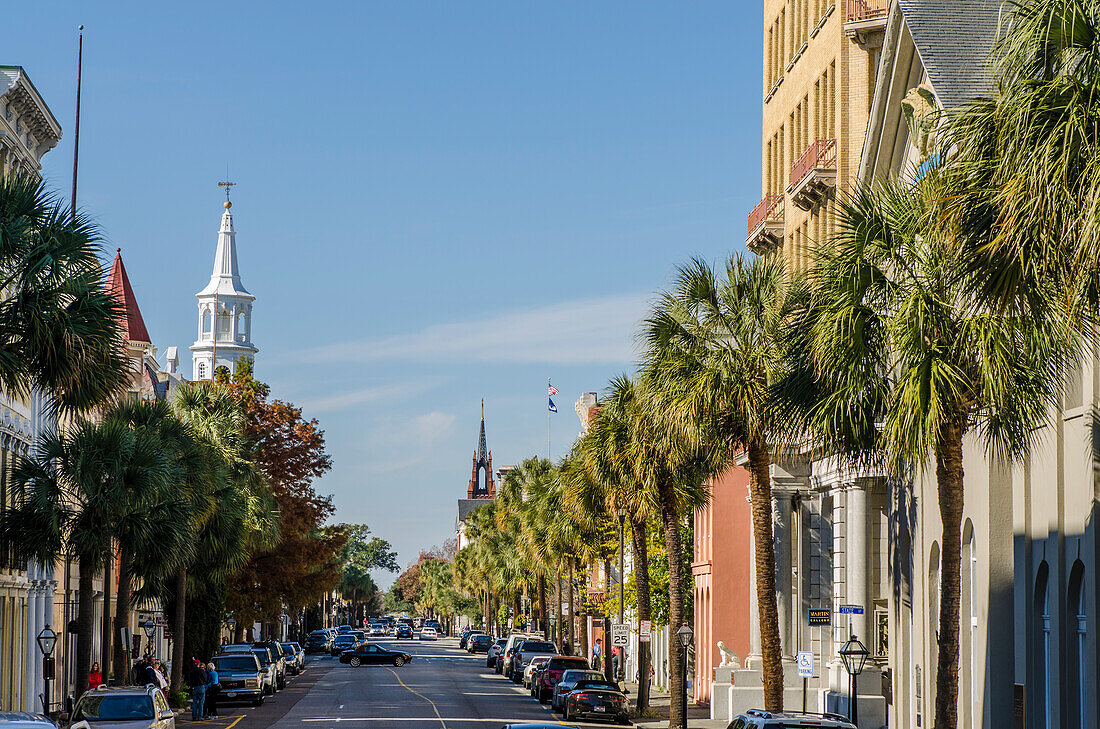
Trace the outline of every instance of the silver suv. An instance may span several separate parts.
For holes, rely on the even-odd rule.
[[[138,687],[112,687],[100,686],[83,694],[73,710],[71,729],[112,729],[124,727],[128,729],[175,729],[175,713],[170,709],[162,691],[154,686]]]
[[[734,718],[728,725],[728,729],[857,729],[846,718],[840,715],[831,713],[817,714],[793,712],[772,712],[756,709],[750,709]]]

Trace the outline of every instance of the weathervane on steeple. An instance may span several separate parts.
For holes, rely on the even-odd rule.
[[[237,183],[228,180],[218,182],[218,187],[225,187],[226,201],[223,206],[227,209],[232,208],[232,204],[230,200],[230,196],[231,188],[237,184]]]

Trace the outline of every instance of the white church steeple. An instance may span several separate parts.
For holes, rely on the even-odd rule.
[[[219,183],[226,188],[226,196],[211,279],[205,288],[196,295],[198,302],[198,339],[191,347],[193,362],[193,380],[211,379],[215,368],[225,366],[232,372],[235,364],[242,355],[253,359],[258,350],[251,342],[251,319],[254,297],[242,285],[239,271],[234,228],[228,189],[234,183]]]

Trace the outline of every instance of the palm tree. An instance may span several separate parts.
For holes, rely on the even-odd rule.
[[[1096,0],[1017,0],[1007,4],[1002,38],[994,51],[996,92],[964,107],[950,119],[944,141],[948,192],[939,203],[960,234],[964,269],[985,300],[999,307],[1026,306],[1049,287],[1038,279],[1053,277],[1058,283],[1060,305],[1076,317],[1093,320],[1100,297],[1100,225],[1100,157],[1094,153],[1100,141],[1100,6]]]
[[[161,493],[168,470],[167,460],[151,439],[144,439],[118,420],[106,420],[100,423],[78,422],[62,434],[46,433],[37,443],[30,457],[16,459],[11,480],[17,496],[17,505],[6,514],[2,526],[4,535],[28,556],[46,564],[64,555],[79,559],[78,632],[76,664],[78,694],[87,688],[92,645],[93,580],[111,547],[119,525],[133,512],[145,509],[155,494]]]
[[[80,212],[73,216],[59,198],[47,192],[43,183],[32,176],[0,176],[0,289],[6,293],[0,304],[0,383],[7,392],[21,396],[36,390],[48,394],[50,406],[69,413],[82,412],[99,405],[121,390],[129,378],[128,363],[121,345],[120,305],[103,286],[104,273],[99,256],[100,233],[89,217]]]
[[[983,305],[980,292],[958,276],[963,252],[934,210],[943,196],[941,176],[931,173],[909,189],[893,182],[857,191],[840,205],[839,235],[831,247],[818,251],[804,323],[803,358],[813,375],[800,380],[791,401],[803,403],[802,425],[827,449],[859,461],[880,455],[883,463],[905,479],[934,464],[942,534],[940,603],[935,727],[953,729],[957,721],[962,509],[964,496],[963,439],[975,431],[995,458],[1008,459],[1024,455],[1057,395],[1057,376],[1067,328],[1046,309],[1000,311]],[[1040,290],[1042,300],[1053,300],[1052,292]],[[800,408],[789,408],[786,415],[794,417]]]
[[[769,416],[769,389],[779,376],[784,359],[781,333],[789,314],[791,300],[788,275],[777,257],[747,261],[736,253],[727,260],[723,277],[701,259],[681,268],[672,291],[665,293],[645,324],[646,370],[657,414],[667,411],[688,439],[708,440],[716,450],[712,476],[734,466],[736,456],[744,452],[748,460],[765,708],[771,711],[783,710],[783,676],[777,611],[770,474],[771,452],[778,428]],[[666,517],[673,510],[671,504],[661,507]]]
[[[577,449],[590,478],[576,481],[570,496],[578,501],[578,508],[587,511],[605,510],[615,514],[620,508],[626,512],[630,528],[639,630],[642,622],[650,622],[652,618],[647,530],[648,521],[659,512],[657,495],[646,481],[638,480],[638,474],[644,471],[646,462],[656,454],[647,452],[644,431],[634,428],[642,414],[637,412],[633,381],[624,375],[612,380],[597,418],[589,431],[580,439]],[[648,643],[639,643],[639,677],[648,677],[650,668],[650,647]],[[640,680],[636,704],[640,716],[649,708],[649,681]]]
[[[117,540],[119,560],[117,604],[114,622],[116,634],[130,623],[130,612],[135,597],[131,588],[135,576],[145,582],[161,579],[179,569],[194,557],[194,546],[190,540],[190,502],[187,498],[195,472],[204,473],[210,469],[208,455],[165,401],[142,402],[126,400],[117,404],[104,415],[105,420],[117,422],[133,430],[139,444],[153,449],[165,459],[165,469],[155,482],[147,478],[123,484],[128,496],[128,508],[119,514],[114,536]],[[128,646],[116,641],[113,670],[117,679],[125,681],[129,673]]]

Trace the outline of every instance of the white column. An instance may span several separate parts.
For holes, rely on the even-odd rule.
[[[41,712],[38,695],[41,691],[41,653],[37,644],[37,637],[45,625],[40,624],[41,582],[39,578],[40,566],[31,562],[28,574],[31,578],[27,601],[27,634],[25,638],[25,697],[24,706],[26,711],[37,713]]]
[[[760,631],[758,601],[756,587],[756,581],[755,528],[749,536],[749,564],[750,568],[749,583],[749,600],[750,634],[750,651],[743,664],[746,669],[760,669],[762,665],[762,649]],[[750,525],[753,519],[750,515]]]
[[[846,595],[848,603],[864,606],[864,615],[850,615],[852,630],[865,645],[870,645],[871,637],[868,632],[868,615],[870,611],[868,603],[868,575],[871,568],[869,553],[867,515],[867,494],[865,485],[857,483],[849,486],[846,516]]]
[[[781,644],[781,654],[784,659],[793,659],[791,625],[792,572],[791,557],[792,532],[791,528],[792,508],[792,494],[788,492],[777,492],[774,497],[773,508],[774,550],[775,554],[777,611]]]

